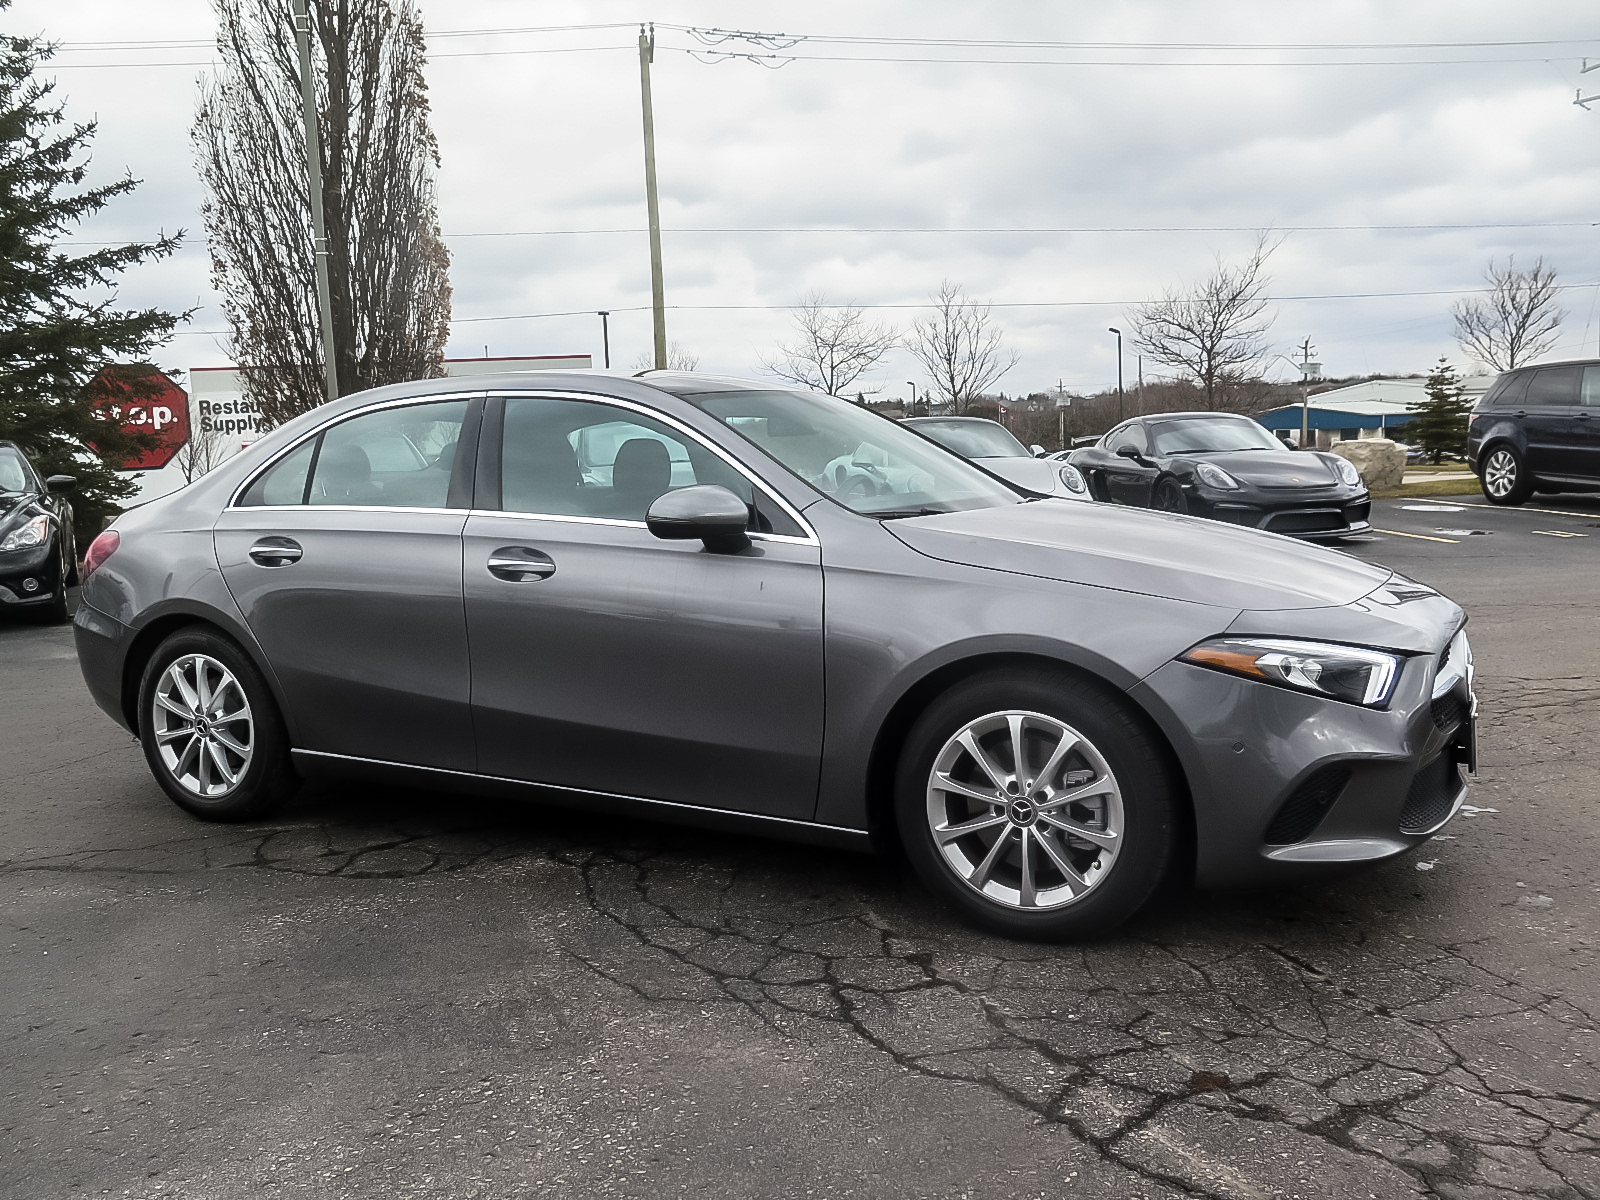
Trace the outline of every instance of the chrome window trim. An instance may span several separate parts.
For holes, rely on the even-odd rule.
[[[498,388],[485,393],[489,398],[526,399],[580,400],[630,411],[662,423],[679,432],[719,458],[775,503],[806,533],[806,537],[750,532],[751,539],[766,538],[798,544],[821,544],[812,526],[795,507],[726,450],[708,441],[701,433],[674,416],[643,404],[614,397],[582,392],[562,392]],[[543,519],[591,521],[645,527],[643,522],[616,521],[605,518],[570,517],[559,514],[521,514],[500,510],[476,510],[488,515],[537,517]]]
[[[537,513],[503,510],[475,508],[467,511],[467,515],[473,517],[488,517],[569,523],[648,530],[646,522],[612,518],[604,518],[565,514]],[[751,530],[747,536],[753,541],[768,541],[795,545],[816,546],[821,544],[813,537],[796,537],[792,535],[771,534]],[[452,512],[458,512],[462,510],[446,510]]]
[[[414,506],[391,506],[343,504],[333,505],[299,504],[293,505],[232,506],[226,511],[255,512],[280,512],[297,511],[306,512],[327,511],[372,512],[435,515],[452,515],[466,517],[467,509]]]
[[[376,509],[380,506],[284,505],[243,506],[239,504],[240,497],[262,476],[284,458],[329,428],[354,418],[385,409],[436,403],[471,401],[487,395],[483,390],[403,398],[380,401],[340,414],[308,431],[299,438],[273,455],[264,465],[250,475],[233,493],[226,508],[259,511],[275,509],[305,509],[324,508]],[[465,511],[458,509],[427,509],[393,505],[387,511],[437,511],[458,512]]]

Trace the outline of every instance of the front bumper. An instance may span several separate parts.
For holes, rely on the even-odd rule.
[[[1163,722],[1185,769],[1195,810],[1196,883],[1207,888],[1286,883],[1393,857],[1424,843],[1457,813],[1468,791],[1461,768],[1474,769],[1475,702],[1464,636],[1451,643],[1458,660],[1454,669],[1425,654],[1407,659],[1389,709],[1380,711],[1323,699],[1174,660],[1141,681],[1134,694]]]
[[[0,607],[28,606],[47,602],[55,598],[55,573],[52,568],[52,556],[57,552],[52,538],[43,545],[22,550],[0,553]]]
[[[1203,515],[1216,519],[1309,540],[1331,539],[1363,533],[1370,530],[1371,499],[1366,492],[1354,496],[1306,498],[1288,502],[1253,495],[1235,499],[1218,496],[1202,497]]]

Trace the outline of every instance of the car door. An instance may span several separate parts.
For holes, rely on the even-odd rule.
[[[1125,447],[1134,449],[1142,456],[1149,452],[1148,440],[1142,423],[1134,421],[1114,431],[1106,440],[1105,449],[1107,453],[1103,473],[1108,498],[1115,503],[1144,507],[1149,505],[1151,488],[1158,473],[1154,465],[1143,459],[1134,459],[1120,455],[1118,451]]]
[[[1533,372],[1523,406],[1526,415],[1523,420],[1528,450],[1528,469],[1536,476],[1570,476],[1582,474],[1584,454],[1579,446],[1582,409],[1578,403],[1583,368],[1579,365],[1561,365],[1541,368]]]
[[[1576,416],[1577,436],[1576,474],[1588,481],[1600,483],[1600,364],[1591,364],[1583,367],[1579,398],[1579,410]]]
[[[482,397],[457,396],[423,402],[393,403],[347,418],[302,441],[251,482],[214,526],[216,553],[224,579],[277,676],[304,750],[471,772],[475,765],[461,559]]]
[[[464,534],[465,591],[479,765],[485,774],[579,789],[800,819],[814,814],[822,736],[822,580],[819,545],[800,523],[706,442],[638,405],[570,397],[513,395],[490,399],[479,463],[478,495]],[[755,532],[752,548],[739,554],[712,553],[700,543],[656,539],[643,524],[647,507],[660,493],[693,483],[717,483],[738,491],[770,533]]]

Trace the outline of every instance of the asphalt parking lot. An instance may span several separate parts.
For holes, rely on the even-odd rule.
[[[633,822],[430,794],[306,789],[276,821],[245,827],[201,826],[172,806],[149,779],[138,748],[87,700],[66,630],[0,621],[0,1023],[0,1194],[19,1197],[525,1196],[1218,1197],[1600,1197],[1600,745],[1600,497],[1550,497],[1520,510],[1492,510],[1473,497],[1378,503],[1372,538],[1341,547],[1440,588],[1466,606],[1479,669],[1482,769],[1467,810],[1423,853],[1332,884],[1244,896],[1176,894],[1103,943],[1061,947],[1007,942],[963,927],[894,862]]]

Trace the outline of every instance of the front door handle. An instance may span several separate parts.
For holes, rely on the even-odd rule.
[[[248,554],[253,561],[264,567],[285,567],[297,561],[302,557],[302,548],[297,542],[290,538],[278,536],[269,536],[258,539],[249,549]]]
[[[555,573],[556,564],[548,555],[536,549],[520,546],[499,547],[488,557],[487,568],[491,575],[510,582],[524,582],[548,578]]]
[[[1526,417],[1526,410],[1518,410],[1511,414],[1515,419],[1522,419]]]

